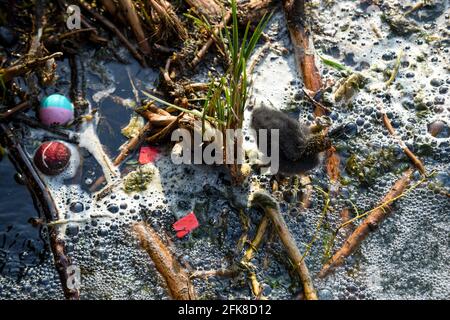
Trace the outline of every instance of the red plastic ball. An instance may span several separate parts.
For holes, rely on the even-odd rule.
[[[63,143],[54,141],[50,141],[42,144],[37,150],[34,157],[34,162],[37,167],[42,173],[53,176],[59,174],[65,170],[69,163],[71,155],[70,149]]]

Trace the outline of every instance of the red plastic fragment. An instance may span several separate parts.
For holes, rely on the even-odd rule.
[[[154,162],[158,154],[159,153],[157,148],[152,147],[148,146],[145,146],[141,147],[139,155],[139,160],[138,158],[139,163],[143,165],[152,162]]]
[[[176,222],[173,225],[174,230],[177,232],[176,235],[179,239],[183,237],[198,227],[199,225],[198,221],[193,211],[187,215],[180,219]]]

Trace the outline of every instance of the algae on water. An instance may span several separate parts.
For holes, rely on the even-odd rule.
[[[123,190],[127,193],[137,192],[141,192],[147,190],[148,186],[152,181],[155,173],[155,167],[150,164],[145,164],[147,165],[140,166],[134,171],[129,173],[124,179],[123,186]]]

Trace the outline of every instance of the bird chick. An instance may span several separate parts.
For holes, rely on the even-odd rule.
[[[252,113],[251,126],[257,133],[261,129],[268,129],[267,150],[261,150],[258,140],[258,147],[267,157],[271,157],[270,151],[271,149],[271,140],[270,129],[279,129],[279,172],[285,175],[292,175],[304,173],[316,167],[319,163],[319,153],[328,149],[331,145],[330,139],[322,134],[313,134],[307,126],[291,118],[283,112],[264,106],[256,108]],[[255,137],[257,141],[259,137]]]

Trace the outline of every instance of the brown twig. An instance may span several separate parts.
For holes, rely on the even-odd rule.
[[[97,20],[102,23],[105,27],[115,34],[124,45],[131,53],[140,63],[144,68],[148,65],[143,57],[138,51],[120,31],[113,23],[106,18],[100,14],[87,3],[83,0],[79,0],[79,4],[91,15]]]
[[[125,25],[126,24],[126,20],[122,13],[122,12],[119,11],[119,9],[114,1],[108,0],[100,0],[101,3],[108,13],[113,17],[117,19],[118,19],[118,21]]]
[[[152,51],[147,38],[143,30],[140,20],[133,3],[131,0],[118,0],[119,7],[121,8],[123,13],[127,20],[138,42],[138,44],[142,52],[146,55],[150,55]]]
[[[151,259],[154,263],[156,268],[166,282],[169,294],[172,299],[179,300],[196,300],[197,296],[193,285],[188,274],[174,257],[158,235],[150,226],[142,222],[133,225],[133,230],[137,236],[143,249],[147,252]]]
[[[25,101],[8,110],[2,113],[0,113],[0,121],[6,121],[13,117],[17,114],[22,112],[30,108],[31,106],[29,102],[30,101]]]
[[[239,15],[240,19],[240,23],[245,26],[249,23],[258,23],[263,17],[269,13],[278,1],[274,0],[252,0],[238,5]]]
[[[0,79],[5,83],[11,81],[15,77],[22,75],[28,72],[37,66],[43,65],[49,60],[57,58],[62,56],[64,54],[61,52],[57,52],[50,55],[38,58],[30,58],[23,62],[13,66],[6,68],[0,69]]]
[[[174,117],[174,119],[164,128],[153,135],[147,138],[146,141],[150,143],[153,143],[160,140],[165,138],[169,133],[171,133],[178,123],[180,119],[184,117],[184,113],[181,113],[178,117]]]
[[[337,267],[343,264],[345,260],[345,258],[349,256],[356,250],[372,231],[376,230],[383,220],[390,214],[391,210],[390,204],[402,196],[405,189],[409,184],[412,176],[413,171],[412,169],[408,169],[399,180],[397,180],[391,189],[380,202],[382,203],[362,216],[368,215],[366,218],[347,239],[344,244],[323,267],[319,274],[319,277],[325,277]],[[355,219],[351,219],[340,226],[345,227]]]
[[[315,63],[315,58],[313,44],[309,29],[306,23],[305,4],[305,0],[283,0],[284,11],[294,50],[298,72],[302,75],[305,88],[304,91],[307,98],[311,101],[314,106],[314,116],[319,117],[325,115],[328,109],[320,103],[316,101],[312,96],[320,90],[322,86],[322,81],[320,73]],[[332,183],[337,187],[340,172],[339,168],[340,162],[339,156],[333,147],[327,150],[326,165],[326,169]]]
[[[265,299],[262,293],[262,289],[257,279],[256,274],[253,270],[252,272],[249,265],[254,256],[255,253],[258,249],[262,242],[267,229],[269,224],[269,219],[267,215],[262,217],[262,218],[258,227],[254,238],[249,245],[249,248],[245,252],[244,256],[239,263],[239,265],[243,266],[249,270],[248,276],[250,283],[251,288],[253,293],[257,299]]]
[[[284,10],[291,39],[294,49],[297,65],[302,76],[305,87],[309,90],[315,93],[321,89],[322,85],[321,77],[318,69],[315,64],[315,54],[314,56],[312,41],[310,37],[310,32],[306,25],[305,12],[305,0],[283,0]],[[323,115],[322,111],[316,108],[316,115],[319,116]]]
[[[133,150],[134,150],[143,142],[148,131],[151,129],[152,125],[149,121],[144,126],[140,131],[139,134],[129,140],[127,144],[122,148],[120,153],[115,159],[113,163],[116,166],[120,165]]]
[[[255,192],[252,201],[252,205],[259,206],[271,220],[288,254],[294,265],[302,283],[305,297],[308,300],[318,300],[317,295],[306,264],[296,244],[295,240],[290,232],[286,223],[280,213],[276,201],[271,198],[268,194],[261,192]]]
[[[422,175],[426,175],[426,170],[422,162],[407,146],[397,135],[395,130],[392,125],[387,115],[383,111],[383,122],[385,126],[391,135],[395,137],[398,141],[400,146],[404,152],[408,157],[414,165],[421,173]]]
[[[44,215],[48,223],[58,220],[61,218],[58,208],[53,199],[48,189],[30,160],[22,146],[10,128],[4,124],[0,124],[0,132],[7,148],[10,159],[17,170],[22,173],[26,180],[28,188],[32,196],[34,202],[39,212]],[[55,266],[59,275],[65,298],[73,300],[78,300],[81,292],[76,287],[70,285],[70,279],[72,275],[68,268],[72,265],[70,257],[66,255],[65,244],[63,238],[58,231],[57,227],[52,226],[48,226],[48,231],[50,246],[53,254]]]
[[[227,12],[224,17],[222,22],[216,27],[214,29],[213,33],[208,40],[198,52],[197,52],[195,57],[191,63],[192,68],[195,68],[204,57],[219,35],[220,31],[227,25],[230,20],[232,15],[231,12]]]

